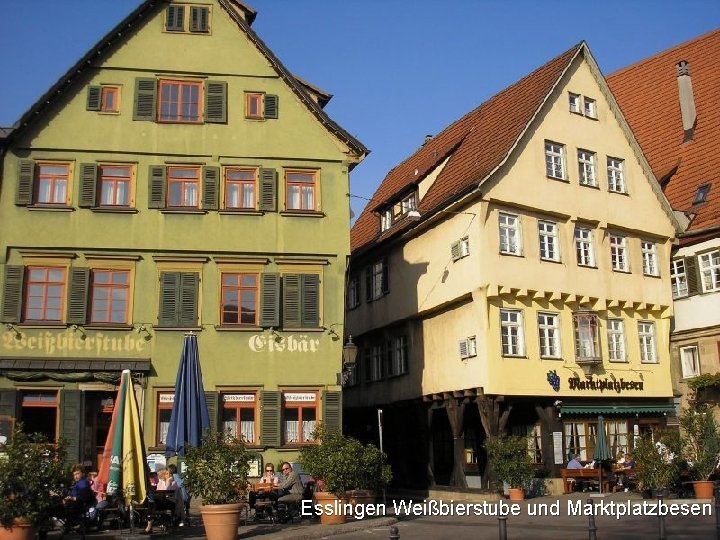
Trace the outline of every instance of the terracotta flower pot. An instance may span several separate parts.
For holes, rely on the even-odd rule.
[[[0,540],[34,540],[36,532],[30,522],[22,519],[16,518],[11,528],[8,529],[0,526]]]
[[[696,499],[712,499],[714,495],[714,482],[710,481],[694,481],[693,486]]]
[[[508,491],[509,500],[514,501],[521,501],[525,499],[524,493],[524,489],[522,488],[510,488]]]
[[[200,509],[206,534],[208,540],[235,540],[237,537],[242,503],[235,504],[213,505],[202,505]]]
[[[315,504],[322,505],[321,508],[320,518],[321,524],[328,524],[332,525],[345,523],[347,518],[343,510],[342,506],[346,501],[337,497],[333,494],[329,492],[317,492],[314,494]]]

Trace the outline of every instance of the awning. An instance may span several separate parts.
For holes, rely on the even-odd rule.
[[[151,368],[151,361],[147,359],[131,359],[127,358],[109,359],[56,358],[48,359],[13,357],[0,357],[0,371],[88,371],[92,372],[101,371],[122,372],[125,368],[135,372],[148,372]]]
[[[677,414],[676,406],[672,404],[645,404],[634,405],[630,404],[622,405],[560,405],[560,413],[563,415],[625,415],[648,414],[665,414],[673,416]]]

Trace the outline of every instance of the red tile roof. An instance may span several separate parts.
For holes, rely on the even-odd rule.
[[[687,231],[696,234],[703,229],[720,226],[720,28],[625,68],[607,77],[608,84],[645,155],[657,179],[663,183],[663,191],[674,209],[695,215]],[[697,115],[693,139],[685,143],[679,103],[676,64],[683,60],[688,61]],[[707,202],[696,205],[691,204],[700,185],[711,184]]]
[[[409,228],[409,224],[401,222],[380,236],[379,219],[373,212],[384,205],[397,202],[398,195],[413,188],[449,156],[448,162],[419,204],[418,210],[425,215],[473,189],[505,159],[545,99],[578,52],[586,47],[584,43],[580,43],[496,95],[449,126],[389,172],[352,228],[351,237],[351,247],[354,252]]]

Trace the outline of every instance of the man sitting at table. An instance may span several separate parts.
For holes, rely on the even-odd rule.
[[[578,460],[578,455],[574,454],[576,455],[570,454],[573,456],[572,457],[568,463],[567,468],[568,469],[582,469],[583,467],[582,463]]]
[[[279,503],[289,504],[301,501],[304,489],[302,482],[297,472],[293,471],[291,464],[285,461],[282,465],[282,471],[284,478],[277,488],[284,494],[276,500]]]

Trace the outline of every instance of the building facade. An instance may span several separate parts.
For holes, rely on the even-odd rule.
[[[506,89],[425,142],[419,150],[390,171],[353,228],[347,304],[347,325],[360,349],[358,367],[345,386],[345,429],[371,439],[381,417],[385,442],[398,484],[422,489],[430,486],[487,487],[488,471],[483,441],[502,432],[528,435],[530,453],[540,469],[555,477],[571,452],[592,460],[598,414],[604,415],[612,452],[629,450],[633,435],[663,427],[674,413],[668,349],[672,308],[669,267],[671,248],[680,227],[586,45],[582,42]]]
[[[609,76],[608,82],[651,166],[673,208],[684,213],[690,224],[680,236],[671,260],[671,273],[674,313],[671,341],[672,370],[675,394],[684,406],[694,393],[688,389],[688,380],[703,375],[709,377],[720,373],[720,187],[717,171],[720,166],[720,117],[716,105],[720,83],[720,74],[716,68],[720,55],[720,30],[716,30],[688,42],[669,49]],[[716,380],[708,378],[709,386],[696,397],[710,397],[716,402],[720,386]],[[653,107],[649,109],[641,103],[643,95],[653,95]]]
[[[330,96],[291,74],[250,27],[257,13],[240,1],[228,0],[196,2],[145,1],[73,66],[20,120],[4,140],[3,179],[0,201],[2,260],[2,344],[0,348],[0,415],[23,422],[25,429],[68,439],[71,459],[96,468],[106,436],[120,370],[131,368],[142,412],[145,442],[150,452],[163,450],[184,333],[196,332],[212,426],[233,431],[268,460],[293,459],[318,422],[341,424],[341,393],[336,377],[341,365],[344,278],[349,247],[348,173],[368,153],[364,146],[332,121],[322,109]]]

